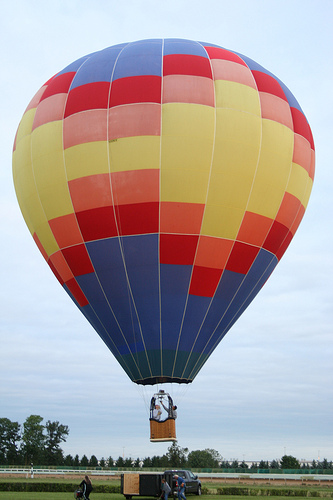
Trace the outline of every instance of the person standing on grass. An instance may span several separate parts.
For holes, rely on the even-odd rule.
[[[162,478],[162,493],[161,498],[165,499],[163,500],[168,500],[168,497],[171,491],[171,489],[168,483],[165,478]]]
[[[182,477],[175,475],[175,476],[177,487],[178,500],[182,500],[180,499],[186,500],[185,493],[185,483]]]
[[[86,474],[84,479],[80,484],[80,488],[82,488],[83,493],[83,497],[85,500],[89,500],[89,496],[93,488],[92,485],[90,478],[89,478]]]

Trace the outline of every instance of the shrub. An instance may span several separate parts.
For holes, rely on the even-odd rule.
[[[0,482],[0,491],[25,492],[74,492],[77,488],[77,484],[68,483],[36,482]],[[120,485],[113,485],[103,484],[101,485],[95,485],[93,491],[97,493],[120,493]]]

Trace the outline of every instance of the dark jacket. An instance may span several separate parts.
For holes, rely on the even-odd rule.
[[[84,480],[80,483],[80,487],[82,488],[84,496],[88,499],[89,499],[89,496],[93,488],[91,484],[92,483],[88,483]]]

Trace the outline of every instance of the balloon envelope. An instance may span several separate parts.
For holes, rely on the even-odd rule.
[[[191,382],[223,337],[254,298],[270,275],[294,236],[308,203],[314,177],[314,146],[310,127],[297,101],[284,84],[268,71],[247,57],[211,44],[177,39],[155,39],[122,44],[85,56],[66,67],[42,86],[25,111],[16,136],[13,155],[13,173],[16,192],[23,215],[36,243],[56,277],[134,382],[142,384],[166,382]]]

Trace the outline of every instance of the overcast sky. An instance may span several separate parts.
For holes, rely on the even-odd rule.
[[[70,427],[69,438],[63,448],[66,453],[102,457],[143,457],[164,454],[170,443],[154,444],[149,442],[148,404],[155,388],[140,388],[129,380],[106,347],[55,279],[35,245],[20,213],[12,181],[11,154],[16,129],[29,101],[44,82],[71,62],[86,54],[115,44],[147,38],[179,37],[214,43],[249,56],[282,80],[297,98],[312,128],[316,150],[316,176],[311,198],[302,223],[286,254],[261,292],[214,352],[193,383],[188,386],[168,386],[178,406],[177,432],[179,445],[190,450],[213,448],[225,458],[243,460],[278,459],[286,454],[309,460],[333,459],[333,372],[332,201],[333,179],[332,156],[333,4],[332,0],[204,0],[152,0],[65,0],[13,0],[2,3],[0,22],[1,58],[0,220],[1,228],[0,264],[0,416],[22,423],[31,414],[39,414],[46,420],[57,420]]]

